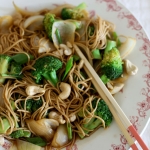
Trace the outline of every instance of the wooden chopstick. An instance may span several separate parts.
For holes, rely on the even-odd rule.
[[[117,123],[127,140],[129,144],[132,148],[132,149],[136,150],[137,148],[133,141],[131,141],[131,137],[130,139],[126,131],[127,131],[128,128],[132,134],[133,134],[135,138],[143,149],[144,150],[148,150],[147,146],[146,145],[137,132],[134,127],[129,120],[114,98],[103,83],[100,79],[96,72],[95,71],[86,58],[78,47],[75,44],[73,45],[76,52],[81,59],[83,59],[84,63],[84,68],[87,74],[91,77],[92,77],[92,82],[95,87],[97,91],[104,100],[109,107]],[[123,121],[124,123],[121,122]],[[118,115],[119,113],[119,117]],[[121,116],[121,120],[120,118]],[[125,127],[126,125],[126,129]],[[116,110],[113,110],[114,109]]]
[[[99,87],[99,86],[94,78],[92,78],[92,82],[94,86],[97,90],[97,91],[100,95],[102,98],[103,99],[104,99],[110,110],[117,124],[124,135],[128,143],[133,150],[138,150],[138,149],[133,140],[130,136],[128,132],[124,126],[122,122],[116,113],[115,109],[114,108],[111,104],[107,97],[106,96],[103,92]],[[89,71],[85,66],[84,69],[86,72],[88,76],[92,77],[91,73]]]

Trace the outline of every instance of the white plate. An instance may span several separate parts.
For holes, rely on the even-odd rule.
[[[150,115],[150,91],[150,52],[149,54],[150,47],[150,43],[144,31],[133,15],[123,6],[119,3],[114,0],[85,0],[91,15],[99,14],[103,19],[105,19],[116,24],[116,30],[119,35],[132,36],[130,37],[136,38],[137,42],[136,46],[133,51],[128,57],[128,59],[138,66],[139,70],[138,74],[136,76],[130,77],[122,91],[115,96],[117,101],[139,133],[141,134],[147,122]],[[129,147],[123,135],[118,128],[114,121],[109,128],[105,130],[102,128],[100,129],[90,137],[83,140],[78,140],[74,146],[74,150],[92,150],[90,149],[97,150],[127,150]],[[63,4],[64,2],[63,0],[57,0],[53,1],[47,0],[15,0],[16,4],[21,7],[28,10],[39,10],[43,8],[48,8],[53,7],[57,4]],[[5,15],[12,13],[14,9],[13,10],[12,0],[1,0],[0,11],[0,16]],[[80,0],[65,0],[65,4],[66,2],[77,5],[83,1]],[[10,144],[6,142],[0,150],[4,149],[9,149]],[[68,148],[65,149],[68,150]]]

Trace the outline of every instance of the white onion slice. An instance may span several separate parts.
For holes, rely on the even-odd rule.
[[[122,60],[123,59],[128,55],[129,55],[134,48],[136,43],[136,40],[134,38],[128,37],[127,37],[126,41],[123,43],[121,45],[118,49],[119,49]]]
[[[43,23],[44,16],[42,15],[35,15],[37,16],[32,16],[26,19],[23,25],[24,28],[26,28],[32,24],[33,23],[37,22],[41,22],[42,25]]]

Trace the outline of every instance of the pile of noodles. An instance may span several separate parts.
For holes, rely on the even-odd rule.
[[[73,67],[65,79],[65,81],[71,85],[71,92],[70,97],[62,101],[58,96],[61,92],[59,88],[59,83],[56,88],[52,86],[49,82],[45,81],[43,85],[41,85],[45,90],[46,92],[41,94],[37,94],[33,96],[27,96],[25,90],[27,86],[36,84],[30,72],[34,68],[32,67],[36,60],[41,57],[48,55],[56,56],[51,52],[46,52],[42,54],[38,53],[39,46],[35,44],[35,39],[37,36],[41,38],[46,38],[48,39],[43,27],[38,28],[34,31],[30,31],[29,29],[24,29],[23,26],[24,21],[33,14],[23,12],[19,11],[14,16],[13,24],[9,27],[8,31],[4,33],[0,32],[0,54],[13,55],[17,53],[26,53],[33,55],[35,59],[27,63],[24,67],[22,71],[24,76],[21,80],[17,80],[11,79],[6,81],[4,85],[2,85],[4,88],[3,93],[4,105],[0,107],[0,120],[2,124],[2,117],[6,117],[10,124],[10,128],[6,135],[4,135],[7,139],[11,139],[9,135],[15,130],[15,122],[20,122],[21,129],[29,130],[26,125],[25,120],[31,118],[37,120],[44,118],[47,112],[51,110],[55,109],[62,114],[67,123],[69,121],[69,117],[73,115],[78,113],[83,106],[83,109],[85,120],[89,119],[94,117],[94,113],[95,109],[92,108],[92,101],[94,98],[101,99],[99,95],[94,90],[91,82],[91,78],[85,78],[79,73],[82,68],[82,62],[77,63],[79,64],[74,63]],[[88,17],[84,20],[85,28],[79,33],[77,31],[76,36],[74,43],[83,50],[86,54],[91,64],[93,65],[93,60],[91,53],[96,48],[100,49],[104,49],[106,45],[106,38],[110,36],[110,32],[114,31],[114,25],[104,20],[98,16],[93,19]],[[29,99],[37,100],[37,99],[41,98],[44,104],[36,111],[32,114],[24,108],[21,107],[21,101],[25,102]],[[66,145],[73,145],[76,139],[76,133],[80,133],[82,135],[86,135],[80,125],[85,121],[81,120],[77,117],[76,121],[71,123],[73,131],[73,139]],[[43,10],[37,13],[40,14],[44,14],[49,11],[56,14],[58,18],[59,16],[61,7],[59,6],[58,8],[51,10]],[[95,28],[94,34],[91,37],[88,29],[88,25],[93,25]],[[14,113],[11,107],[10,100],[13,100],[17,109]],[[65,65],[69,57],[67,58],[63,55],[59,58]],[[60,79],[64,71],[64,68],[58,71],[58,76]],[[51,149],[51,145],[47,145],[47,149]],[[106,126],[102,118],[98,118],[103,121],[103,126]],[[72,46],[72,50],[74,53],[74,49]],[[58,51],[58,49],[54,49],[54,51]],[[90,108],[90,110],[86,108]]]

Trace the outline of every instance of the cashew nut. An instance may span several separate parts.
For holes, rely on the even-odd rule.
[[[69,117],[70,122],[74,122],[76,120],[76,116],[77,115],[73,114]]]
[[[111,95],[112,94],[116,94],[117,93],[123,88],[124,84],[122,83],[118,83],[116,84],[115,84],[112,90],[110,90]]]
[[[112,90],[113,89],[113,85],[109,82],[105,85],[107,85],[108,89]]]
[[[60,44],[60,49],[61,47],[64,51],[64,54],[68,56],[72,54],[72,50],[64,44]]]
[[[130,63],[132,62],[128,60],[124,60],[125,67],[127,74],[131,75],[135,75],[138,71],[138,67],[136,66],[132,63]]]
[[[26,89],[26,93],[28,96],[32,96],[39,93],[45,93],[45,89],[43,88],[41,88],[37,86],[28,86]]]
[[[50,52],[51,51],[55,49],[55,48],[51,42],[50,43],[49,39],[43,38],[39,40],[39,46],[38,53]]]
[[[62,91],[59,95],[59,97],[63,100],[68,98],[71,92],[71,86],[67,83],[61,82],[60,85],[60,90]]]
[[[62,115],[60,114],[58,113],[60,112],[52,111],[51,111],[48,116],[49,116],[50,119],[54,119],[60,123],[61,124],[63,124],[67,121],[64,120]]]

